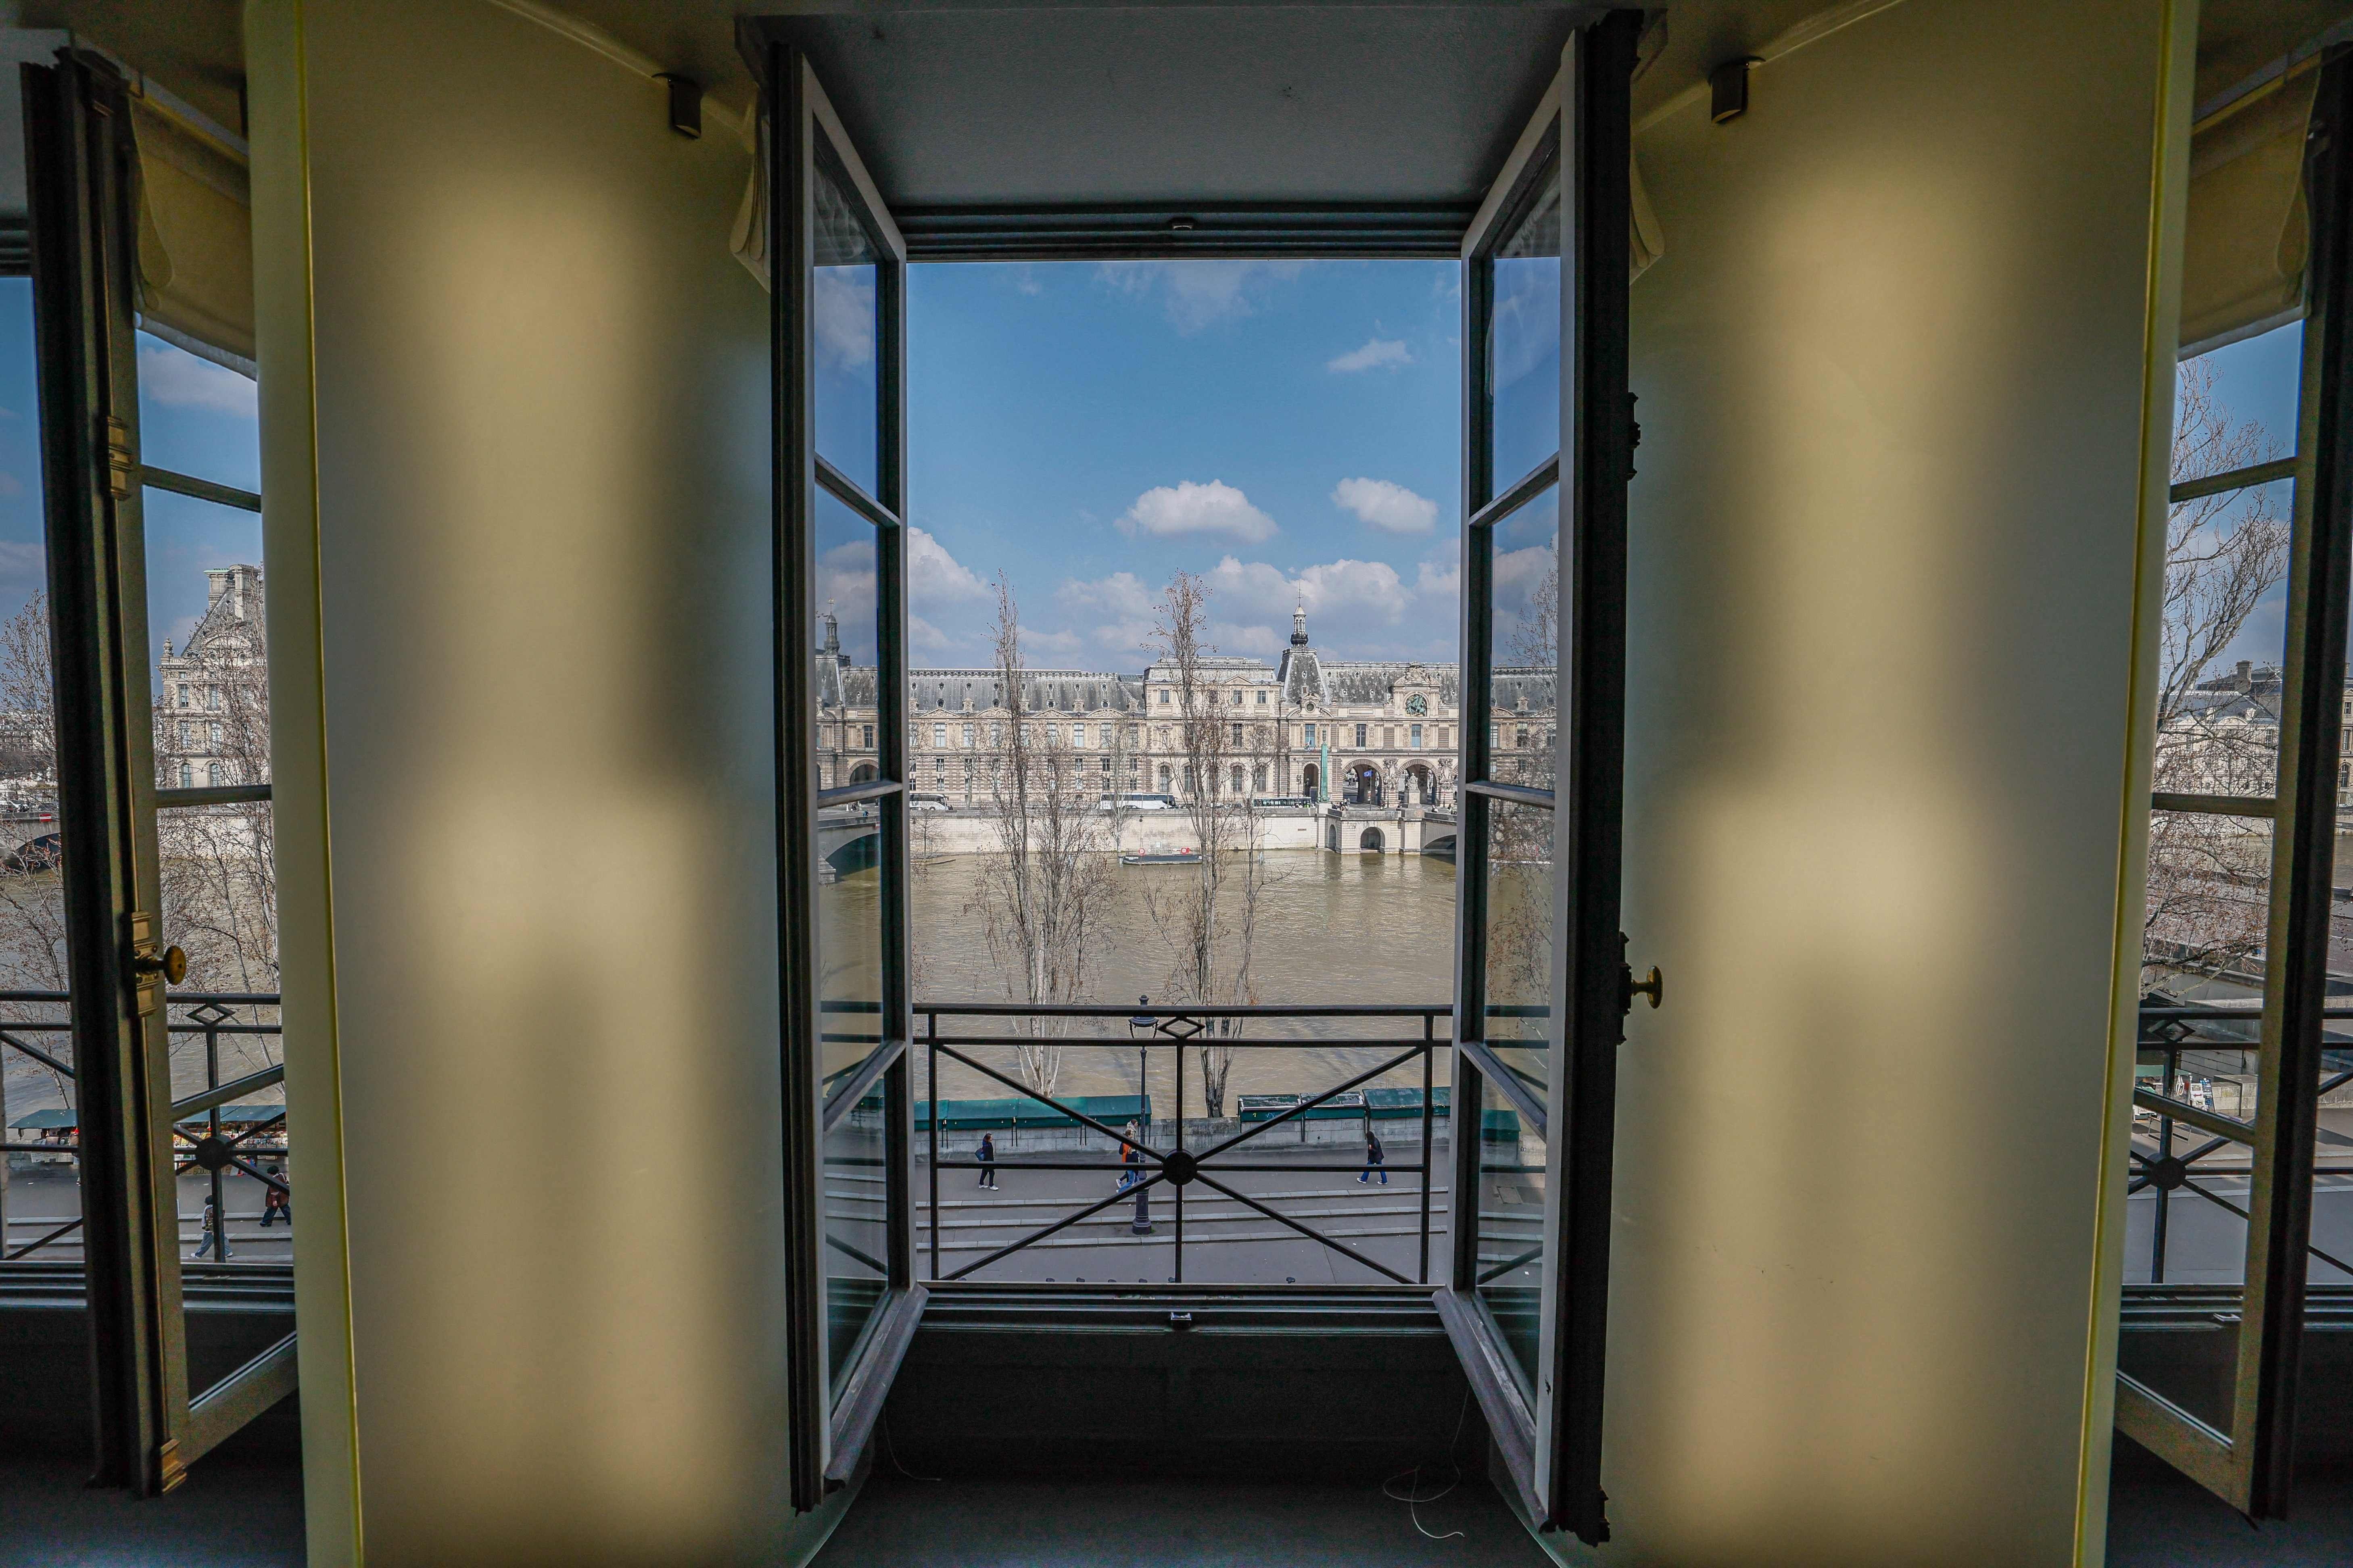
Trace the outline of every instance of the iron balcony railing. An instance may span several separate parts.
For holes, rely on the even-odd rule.
[[[2155,1120],[2154,1151],[2144,1151],[2137,1137],[2129,1148],[2131,1168],[2127,1196],[2154,1188],[2158,1194],[2150,1230],[2148,1286],[2166,1286],[2171,1209],[2175,1193],[2185,1191],[2246,1222],[2248,1211],[2205,1184],[2214,1177],[2252,1177],[2253,1121],[2192,1100],[2188,1087],[2199,1075],[2184,1059],[2200,1054],[2260,1054],[2260,1008],[2206,1005],[2145,1005],[2139,1010],[2138,1054],[2158,1056],[2162,1074],[2159,1089],[2135,1086],[2135,1111]],[[2324,1043],[2324,1059],[2338,1064],[2325,1069],[2318,1093],[2322,1097],[2353,1081],[2353,1071],[2343,1066],[2353,1045],[2332,1033]],[[2331,1184],[2353,1179],[2353,1163],[2316,1164],[2315,1182]],[[2308,1244],[2309,1256],[2353,1280],[2353,1262]],[[2209,1135],[2187,1152],[2176,1151],[2180,1129]],[[2339,1025],[2353,1018],[2353,1007],[2331,1007],[2322,1013],[2323,1019]],[[2214,1158],[2236,1150],[2236,1161]]]
[[[167,1027],[174,1042],[201,1041],[204,1087],[173,1102],[174,1176],[203,1169],[230,1258],[255,1236],[227,1229],[230,1217],[268,1219],[270,1215],[230,1216],[226,1203],[225,1174],[234,1169],[284,1194],[290,1192],[285,1173],[264,1165],[287,1159],[284,1106],[277,1100],[252,1107],[237,1103],[283,1082],[281,1033],[276,993],[182,992],[168,998]],[[70,1047],[69,994],[62,991],[0,990],[0,1008],[47,1015],[0,1020],[0,1047],[35,1062],[69,1086],[77,1081]],[[71,1247],[83,1222],[81,1215],[24,1217],[9,1214],[0,1225],[0,1261],[17,1262],[43,1249]],[[5,1154],[63,1155],[78,1163],[80,1151],[78,1121],[67,1120],[54,1138],[27,1137],[14,1125],[0,1125]],[[221,1050],[225,1038],[261,1037],[267,1067],[224,1081],[221,1076]],[[177,1215],[183,1242],[190,1225],[201,1225],[201,1213]],[[19,1245],[14,1238],[19,1228],[37,1233]],[[0,1123],[18,1119],[12,1107]],[[71,1118],[76,1106],[61,1108]]]
[[[1155,1192],[1166,1204],[1166,1266],[1150,1265],[1171,1283],[1187,1282],[1188,1248],[1303,1238],[1396,1284],[1430,1284],[1432,1214],[1445,1189],[1433,1183],[1433,1135],[1449,1108],[1447,1087],[1437,1082],[1439,1054],[1450,1049],[1451,1005],[1118,1005],[923,1002],[915,1008],[927,1096],[915,1109],[929,1196],[923,1233],[931,1283],[965,1280],[1016,1255],[1054,1247],[1125,1247],[1134,1237],[1161,1234],[1150,1212]],[[1384,1161],[1377,1171],[1409,1179],[1409,1189],[1386,1204],[1303,1213],[1295,1205],[1343,1200],[1347,1188],[1249,1192],[1240,1178],[1254,1174],[1368,1176],[1366,1156],[1275,1158],[1274,1136],[1335,1118],[1417,1133],[1418,1158]],[[1369,1065],[1337,1068],[1336,1081],[1286,1085],[1282,1093],[1234,1093],[1227,1118],[1187,1118],[1188,1075],[1201,1070],[1195,1053],[1204,1047],[1252,1055],[1345,1052]],[[1091,1054],[1137,1052],[1138,1095],[1115,1097],[1054,1094],[981,1058],[1023,1045]],[[1092,1146],[989,1161],[944,1149],[944,1137],[1018,1122],[1026,1129],[1057,1128]],[[978,1183],[992,1170],[998,1177],[1071,1172],[1121,1178],[1109,1195],[1002,1197]],[[1009,1100],[950,1102],[940,1092],[944,1061],[1008,1092]],[[1350,1243],[1376,1235],[1415,1238],[1410,1271]],[[965,1173],[977,1195],[949,1204],[940,1194],[943,1172]],[[1071,1236],[1079,1226],[1117,1227],[1117,1210],[1133,1205],[1127,1237]],[[1155,1115],[1149,1089],[1155,1081],[1174,1090],[1169,1113]],[[1239,1221],[1280,1228],[1239,1236],[1227,1227]],[[1020,1231],[1010,1238],[967,1239],[983,1232]]]

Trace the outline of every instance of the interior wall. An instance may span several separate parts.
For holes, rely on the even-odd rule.
[[[281,826],[290,1094],[302,1211],[301,1310],[313,1561],[376,1564],[773,1563],[792,1544],[779,1471],[786,1446],[775,857],[768,300],[726,247],[751,161],[736,140],[671,132],[660,86],[485,0],[256,0],[249,12]],[[332,1352],[347,1325],[348,1400]]]
[[[1681,1564],[2052,1564],[2097,1560],[2107,1434],[2118,1059],[2113,1052],[2120,931],[2137,944],[2147,737],[2134,677],[2147,528],[2161,517],[2168,342],[2158,180],[2168,114],[2186,135],[2180,27],[2165,0],[1905,0],[1756,71],[1748,113],[1719,126],[1696,104],[1647,128],[1637,153],[1668,247],[1633,289],[1633,383],[1643,435],[1631,499],[1626,924],[1635,967],[1662,966],[1668,1005],[1635,1015],[1621,1057],[1606,1467],[1614,1562]]]

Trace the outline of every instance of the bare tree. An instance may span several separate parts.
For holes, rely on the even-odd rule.
[[[2170,507],[2166,535],[2153,786],[2158,793],[2270,795],[2276,786],[2279,687],[2251,668],[2218,686],[2209,674],[2287,569],[2291,526],[2269,487],[2196,498]],[[2243,819],[2198,813],[2159,812],[2152,815],[2143,941],[2144,990],[2170,972],[2213,976],[2259,961],[2264,945],[2272,847],[2269,832]],[[2280,445],[2255,421],[2233,423],[2218,395],[2211,366],[2195,359],[2179,367],[2170,468],[2174,484],[2247,468],[2277,456]]]
[[[1216,679],[1213,648],[1205,640],[1209,593],[1198,576],[1179,572],[1155,606],[1155,643],[1160,667],[1175,686],[1177,708],[1176,746],[1184,772],[1181,799],[1200,857],[1196,877],[1181,893],[1148,893],[1147,912],[1174,952],[1168,984],[1179,1001],[1250,1005],[1259,1000],[1252,968],[1256,921],[1268,878],[1259,847],[1259,814],[1251,799],[1247,773],[1238,782],[1229,772],[1245,751],[1245,725],[1228,695],[1240,688]],[[1229,1042],[1241,1035],[1242,1019],[1217,1019],[1198,1047],[1205,1111],[1212,1117],[1222,1117],[1233,1054]]]
[[[54,801],[58,786],[53,672],[46,594],[37,593],[0,626],[0,724],[4,724],[8,793],[19,806]],[[20,850],[0,871],[0,985],[21,990],[64,991],[69,982],[63,887],[54,854]],[[47,1082],[62,1104],[75,1103],[69,1079],[11,1049],[0,1065]],[[26,1021],[55,1010],[33,1004],[8,1004],[0,1014]],[[61,1035],[49,1041],[52,1055],[70,1056],[70,1043]]]
[[[1112,822],[1084,788],[1082,763],[1068,725],[1057,718],[1032,715],[1028,706],[1028,670],[1021,648],[1018,605],[1008,581],[999,574],[993,637],[995,664],[1008,716],[1004,749],[992,760],[987,810],[995,843],[984,857],[975,895],[986,941],[1013,998],[1037,1005],[1074,1002],[1085,996],[1089,959],[1107,938],[1114,878],[1110,858]],[[1017,1049],[1022,1077],[1037,1093],[1051,1096],[1058,1083],[1069,1020],[1025,1014]]]

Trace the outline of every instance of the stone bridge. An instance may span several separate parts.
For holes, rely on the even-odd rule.
[[[56,812],[19,811],[0,814],[0,873],[16,873],[54,868],[61,851],[60,826]]]

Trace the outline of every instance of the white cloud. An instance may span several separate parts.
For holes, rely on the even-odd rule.
[[[1427,533],[1433,529],[1439,508],[1436,502],[1391,481],[1365,478],[1347,478],[1338,483],[1332,493],[1331,500],[1370,526],[1393,533]]]
[[[910,639],[918,648],[943,649],[955,646],[954,640],[927,620],[911,613],[909,616]]]
[[[1214,621],[1208,628],[1210,642],[1223,654],[1255,654],[1268,656],[1276,655],[1284,645],[1287,633],[1280,634],[1271,626],[1261,625],[1241,625]]]
[[[1136,575],[1123,570],[1100,580],[1064,580],[1055,592],[1061,602],[1078,607],[1106,610],[1113,614],[1136,618],[1150,616],[1154,604],[1154,595]]]
[[[1180,332],[1190,333],[1218,322],[1251,314],[1273,283],[1295,279],[1309,264],[1303,261],[1200,260],[1102,263],[1097,276],[1127,293],[1161,296],[1171,321]]]
[[[1378,368],[1398,368],[1414,363],[1414,357],[1402,341],[1374,338],[1359,348],[1335,357],[1327,362],[1327,370],[1340,374],[1353,374]]]
[[[1460,593],[1461,571],[1459,558],[1442,561],[1428,560],[1419,564],[1414,592],[1419,595],[1434,595],[1452,599]]]
[[[1033,656],[1039,651],[1065,654],[1076,651],[1083,646],[1084,639],[1077,634],[1068,631],[1044,631],[1024,625],[1019,627],[1019,635],[1026,655]]]
[[[1292,574],[1266,563],[1243,563],[1229,554],[1204,576],[1217,608],[1271,617],[1286,617],[1295,605],[1302,605],[1312,615],[1330,615],[1347,619],[1373,617],[1393,624],[1404,614],[1410,595],[1395,569],[1387,563],[1349,559],[1312,565]]]
[[[908,564],[911,594],[915,599],[985,599],[990,595],[987,584],[955,559],[932,533],[919,527],[910,527]]]
[[[1188,480],[1173,487],[1156,487],[1143,493],[1117,522],[1124,533],[1165,536],[1195,533],[1224,533],[1249,544],[1264,542],[1277,531],[1275,521],[1250,503],[1243,492],[1215,479],[1204,485]]]
[[[836,369],[857,370],[868,365],[874,358],[874,286],[871,270],[839,267],[819,267],[813,269],[813,325],[819,363]]]
[[[160,345],[141,348],[138,357],[141,391],[162,405],[248,418],[258,417],[257,384],[237,373],[178,349]]]

